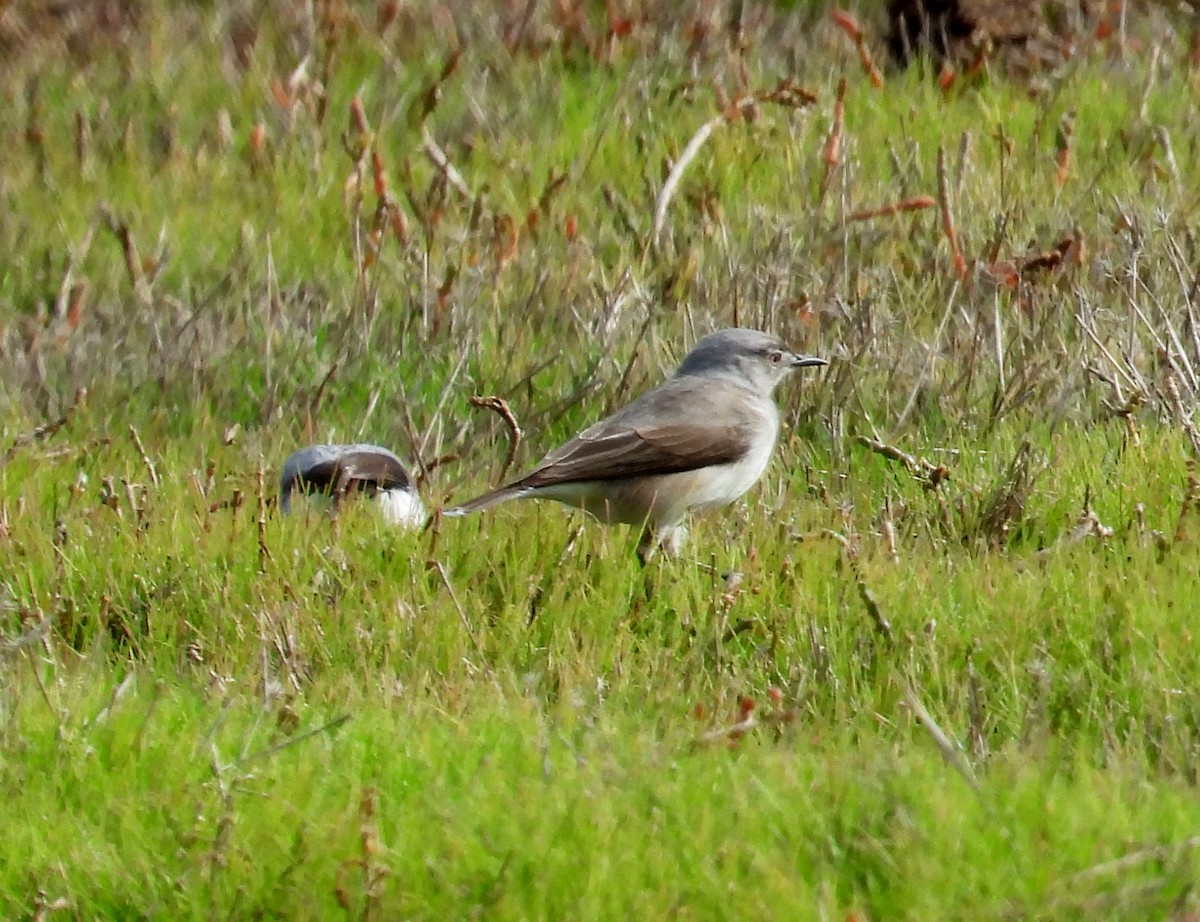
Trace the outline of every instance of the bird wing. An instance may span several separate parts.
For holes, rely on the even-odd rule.
[[[313,492],[338,493],[361,491],[372,493],[393,489],[407,489],[412,485],[408,473],[397,457],[377,451],[349,450],[336,456],[319,460],[298,472],[290,486]]]
[[[521,480],[518,485],[523,488],[535,488],[579,481],[609,480],[642,475],[657,475],[681,472],[735,461],[744,456],[751,446],[751,427],[743,423],[711,426],[685,422],[644,426],[619,426],[607,421],[584,432],[547,456],[536,470]]]

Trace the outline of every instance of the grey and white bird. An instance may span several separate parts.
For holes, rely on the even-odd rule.
[[[755,330],[732,328],[713,333],[702,339],[665,382],[548,454],[531,473],[443,513],[459,517],[514,498],[548,498],[584,510],[607,524],[624,523],[645,526],[637,551],[645,561],[659,544],[669,553],[677,555],[684,539],[683,520],[690,513],[726,506],[749,490],[766,470],[780,431],[780,415],[772,397],[774,389],[793,369],[827,365],[822,357],[797,353],[775,336]]]
[[[286,514],[291,510],[292,493],[315,494],[328,497],[336,507],[346,495],[361,493],[373,498],[383,517],[388,523],[407,528],[421,527],[427,520],[427,513],[404,464],[394,453],[378,445],[359,443],[355,444],[316,444],[299,449],[286,459],[280,478],[280,509]]]

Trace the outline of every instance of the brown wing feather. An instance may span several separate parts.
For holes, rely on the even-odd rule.
[[[367,452],[349,452],[339,458],[315,464],[306,469],[299,478],[302,488],[316,492],[339,493],[358,491],[373,493],[383,490],[408,488],[411,484],[408,474],[404,467],[394,459],[377,453]]]
[[[643,475],[669,474],[736,461],[746,453],[751,443],[749,428],[743,424],[714,428],[669,424],[614,430],[610,425],[598,432],[586,431],[548,456],[540,467],[517,483],[521,488],[534,488],[585,480],[607,480]]]

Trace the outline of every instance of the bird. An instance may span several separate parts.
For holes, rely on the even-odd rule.
[[[547,498],[584,510],[604,523],[643,525],[637,556],[645,563],[660,546],[670,557],[679,555],[686,533],[683,521],[689,513],[727,506],[751,488],[766,470],[779,434],[780,416],[771,394],[777,385],[795,369],[828,365],[827,359],[795,352],[778,337],[754,329],[728,328],[702,337],[669,379],[548,454],[529,474],[443,512],[447,516],[463,516],[517,498]]]
[[[279,484],[281,510],[285,515],[290,511],[292,493],[321,494],[330,497],[335,509],[345,495],[361,492],[374,499],[384,520],[390,524],[405,528],[421,527],[429,518],[404,463],[394,453],[380,446],[366,443],[350,444],[317,444],[304,447],[291,454],[284,463]]]

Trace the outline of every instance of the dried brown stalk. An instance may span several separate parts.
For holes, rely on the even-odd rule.
[[[156,467],[148,455],[137,430],[133,425],[130,425],[128,430],[135,447],[142,461],[148,472],[151,482],[155,487],[159,486],[160,482]]]
[[[150,291],[136,243],[126,222],[116,216],[109,206],[103,204],[100,208],[100,216],[121,245],[123,257],[128,276],[136,294],[143,305],[149,304],[151,298]]]
[[[1071,171],[1073,140],[1075,125],[1075,111],[1071,110],[1063,115],[1056,133],[1056,146],[1055,159],[1057,167],[1056,178],[1056,183],[1060,188],[1065,185],[1070,176]]]
[[[17,437],[0,460],[0,467],[11,461],[22,448],[34,443],[51,437],[67,425],[74,413],[87,397],[87,388],[80,388],[76,393],[72,403],[59,418],[49,423],[42,424],[36,427],[30,432]]]
[[[827,139],[823,156],[825,170],[821,185],[821,193],[823,197],[830,184],[834,172],[841,160],[841,146],[844,127],[844,120],[845,98],[847,90],[847,81],[843,78],[839,83],[834,109],[833,123]]]
[[[504,399],[496,395],[486,396],[475,395],[469,398],[469,403],[474,407],[488,409],[496,413],[503,419],[509,430],[510,438],[509,450],[502,468],[499,479],[503,480],[514,462],[516,454],[523,437],[522,431],[510,407]]]
[[[950,478],[950,471],[943,465],[936,465],[924,459],[919,459],[895,446],[860,434],[855,440],[861,445],[889,459],[897,461],[904,465],[907,470],[928,489],[935,489]]]
[[[457,461],[461,459],[461,454],[454,452],[440,455],[427,462],[422,462],[420,466],[420,470],[416,478],[416,485],[419,489],[427,480],[431,472],[443,465]]]
[[[856,222],[870,220],[881,217],[889,217],[901,213],[927,209],[937,204],[936,200],[929,196],[918,196],[895,203],[871,209],[864,209],[853,213],[846,219],[850,222]]]
[[[256,477],[257,511],[256,520],[259,572],[265,572],[267,563],[271,556],[266,542],[266,517],[267,499],[264,478],[264,469],[261,463],[257,466]]]
[[[887,642],[891,644],[895,642],[895,636],[891,625],[873,593],[867,585],[858,566],[853,563],[852,568],[859,594],[870,617],[877,629]]]
[[[739,119],[744,113],[754,109],[760,103],[768,102],[792,108],[802,108],[815,103],[817,96],[792,81],[783,80],[772,89],[740,96],[724,107],[722,113],[701,125],[690,140],[672,167],[656,199],[650,241],[651,245],[657,245],[666,217],[667,211],[686,169],[715,130],[722,125]]]
[[[1103,524],[1091,505],[1090,486],[1085,492],[1085,498],[1081,513],[1072,529],[1051,545],[1038,552],[1036,556],[1046,556],[1060,550],[1074,546],[1091,537],[1103,542],[1113,536],[1114,529]]]
[[[830,13],[830,18],[834,25],[847,34],[855,44],[863,69],[867,74],[874,88],[882,88],[884,81],[882,75],[876,65],[862,30],[853,16],[844,10],[836,9]]]
[[[979,784],[969,763],[961,751],[937,723],[909,683],[897,675],[905,702],[917,720],[933,739],[946,760],[960,775],[972,790],[978,793],[980,789]]]
[[[448,183],[468,201],[474,201],[475,197],[465,180],[433,137],[426,126],[422,126],[422,135],[423,149],[427,156],[442,174]]]
[[[962,253],[953,215],[948,185],[945,151],[944,146],[939,146],[937,158],[937,171],[939,203],[941,208],[943,231],[950,246],[955,272],[960,280],[968,280],[968,267]]]

